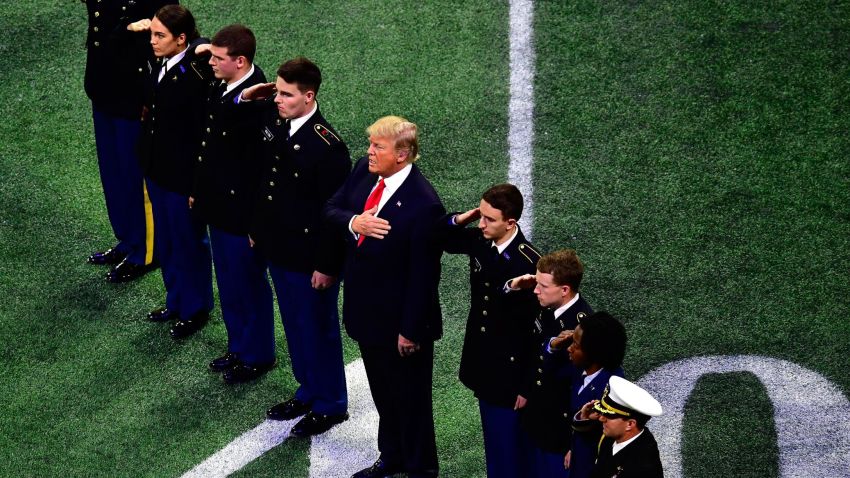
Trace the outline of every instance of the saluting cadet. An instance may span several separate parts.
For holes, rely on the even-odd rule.
[[[118,243],[107,250],[93,253],[88,259],[88,263],[114,265],[107,275],[109,282],[122,282],[132,280],[144,274],[153,257],[152,217],[146,208],[143,178],[135,150],[141,127],[144,82],[148,76],[147,66],[151,54],[146,35],[138,33],[128,28],[131,23],[143,19],[150,19],[161,6],[179,2],[159,0],[118,0],[106,2],[87,0],[86,4],[88,13],[87,54],[85,77],[85,90],[92,103],[92,113],[99,169],[109,220]]]
[[[193,183],[195,165],[202,156],[200,149],[208,89],[212,74],[207,61],[196,56],[194,48],[201,43],[191,11],[179,5],[168,5],[158,10],[154,18],[142,27],[150,29],[150,43],[158,60],[147,83],[146,110],[139,148],[139,155],[153,209],[157,255],[160,262],[167,295],[165,307],[154,310],[147,317],[153,321],[177,320],[170,332],[173,338],[183,338],[200,329],[207,321],[213,305],[211,260],[209,244],[204,224],[191,215],[188,202]]]
[[[527,275],[517,278],[510,284],[515,288],[528,288],[533,287],[542,310],[532,326],[533,341],[526,383],[521,393],[522,401],[521,423],[531,441],[530,468],[526,476],[545,477],[564,477],[569,475],[564,466],[564,458],[569,448],[572,417],[570,413],[569,404],[572,377],[575,371],[566,354],[550,347],[550,342],[565,330],[574,330],[580,321],[592,312],[591,307],[578,292],[585,268],[573,249],[566,249],[542,257],[537,265],[536,276]]]
[[[260,179],[261,163],[259,155],[261,118],[257,111],[239,106],[238,99],[244,88],[265,82],[265,74],[253,62],[257,42],[252,31],[243,25],[231,25],[223,28],[214,36],[210,45],[200,45],[196,51],[210,54],[209,62],[216,78],[211,84],[207,101],[205,124],[195,171],[195,184],[189,200],[194,213],[208,225],[222,314],[228,337],[227,352],[209,364],[212,371],[223,372],[224,382],[233,383],[248,375],[255,375],[271,368],[275,362],[272,293],[267,279],[265,261],[250,247],[249,236],[250,221]]]
[[[648,392],[635,384],[617,376],[612,376],[601,400],[588,402],[580,413],[591,418],[595,415],[601,421],[604,438],[599,445],[598,458],[591,474],[591,478],[663,478],[663,470],[656,440],[646,425],[650,418],[662,414],[662,406]]]
[[[622,363],[626,348],[626,332],[622,323],[604,311],[600,311],[587,316],[577,325],[574,331],[566,331],[550,342],[552,349],[560,349],[569,342],[567,350],[571,362],[580,373],[575,374],[572,383],[570,403],[570,411],[573,417],[573,434],[570,449],[564,461],[565,467],[570,469],[569,478],[588,478],[596,459],[597,449],[602,433],[600,423],[595,420],[582,420],[579,413],[583,405],[587,402],[600,399],[611,376],[623,376]]]
[[[540,256],[536,249],[525,239],[518,224],[523,208],[523,196],[513,184],[499,184],[488,189],[482,196],[479,206],[463,213],[450,213],[438,222],[437,234],[445,252],[469,255],[471,304],[467,321],[460,367],[460,380],[478,397],[484,440],[487,476],[512,478],[524,475],[528,464],[521,462],[527,453],[524,449],[527,443],[520,428],[517,404],[525,375],[532,326],[539,306],[531,289],[511,293],[508,282],[514,277],[534,273]],[[475,220],[479,220],[477,228],[464,227]]]
[[[320,68],[308,59],[300,57],[281,64],[275,82],[243,91],[243,100],[259,100],[275,92],[274,103],[267,103],[262,132],[264,143],[262,176],[251,236],[260,252],[266,257],[278,300],[294,376],[300,386],[292,398],[269,409],[266,416],[276,420],[288,420],[305,415],[290,431],[295,437],[319,434],[347,419],[347,395],[337,303],[344,248],[341,238],[329,232],[322,222],[322,211],[326,202],[347,178],[352,164],[347,147],[320,112],[316,97],[322,81]],[[237,378],[251,379],[253,374],[246,372]]]

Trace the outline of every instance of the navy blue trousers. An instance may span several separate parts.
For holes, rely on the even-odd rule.
[[[166,290],[166,307],[178,313],[181,318],[186,319],[199,312],[213,310],[212,273],[211,254],[205,225],[193,217],[188,206],[188,197],[162,188],[149,178],[146,182],[153,209],[155,246]]]
[[[341,414],[346,412],[348,407],[338,310],[339,282],[322,291],[311,288],[311,274],[292,271],[270,264],[269,269],[274,285],[286,338],[294,377],[300,385],[294,397],[311,405],[312,411],[322,414]]]
[[[493,405],[483,400],[479,400],[479,407],[483,433],[487,474],[487,478],[510,478],[526,476],[529,465],[527,461],[529,454],[529,442],[520,426],[519,413],[511,408]]]
[[[254,365],[270,363],[275,360],[273,297],[268,281],[265,261],[250,247],[248,236],[230,234],[210,225],[209,232],[222,316],[228,336],[228,352],[235,353],[245,364]]]
[[[136,143],[141,130],[140,120],[130,120],[110,115],[93,108],[94,131],[100,176],[103,188],[108,217],[117,241],[117,249],[127,254],[130,262],[137,264],[145,264],[147,255],[146,242],[146,223],[143,176],[135,152]]]

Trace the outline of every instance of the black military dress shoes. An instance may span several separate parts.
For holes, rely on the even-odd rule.
[[[276,420],[291,420],[305,414],[310,411],[310,405],[295,398],[293,398],[276,405],[267,410],[266,414],[269,419]]]
[[[388,464],[381,459],[378,459],[373,465],[358,472],[353,474],[351,478],[384,478],[403,471],[400,466],[393,466]]]
[[[95,252],[88,257],[87,262],[91,264],[100,265],[115,265],[124,260],[127,255],[125,252],[118,251],[116,248],[110,248],[105,251]]]
[[[106,278],[108,282],[115,283],[120,283],[132,281],[144,275],[149,270],[147,266],[129,262],[126,258],[107,273]]]
[[[186,319],[178,319],[176,323],[171,327],[170,332],[171,337],[175,339],[181,339],[189,336],[200,330],[207,322],[209,318],[209,311],[201,311]]]
[[[217,372],[223,372],[232,368],[238,364],[239,362],[238,356],[235,353],[229,352],[224,355],[215,359],[210,362],[209,367],[212,371]]]
[[[346,421],[350,416],[346,413],[335,415],[326,415],[320,414],[310,411],[298,422],[294,425],[290,432],[291,435],[297,437],[306,437],[321,434],[327,431],[335,425]]]
[[[154,322],[166,322],[174,319],[178,319],[178,316],[176,312],[164,307],[155,309],[147,314],[147,320]]]
[[[234,384],[248,382],[256,379],[260,377],[270,370],[275,367],[275,362],[272,362],[268,364],[248,365],[250,364],[238,363],[229,369],[224,371],[223,378],[224,382],[230,384]]]

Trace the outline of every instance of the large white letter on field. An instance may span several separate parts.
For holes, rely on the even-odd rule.
[[[779,453],[779,471],[782,478],[808,478],[816,476],[831,476],[850,477],[850,431],[847,420],[850,415],[850,404],[839,388],[818,373],[787,361],[759,356],[702,356],[669,363],[650,372],[637,383],[651,393],[663,406],[664,414],[651,420],[649,425],[658,442],[666,477],[682,478],[682,461],[681,450],[683,411],[687,399],[701,376],[712,373],[751,372],[762,382],[773,405]]]

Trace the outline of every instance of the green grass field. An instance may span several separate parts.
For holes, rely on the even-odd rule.
[[[787,360],[820,373],[846,394],[850,391],[850,146],[850,3],[843,1],[547,1],[535,3],[536,63],[534,241],[542,250],[575,247],[588,266],[582,292],[597,309],[606,309],[624,321],[630,336],[625,371],[633,380],[673,360],[702,355],[756,354]],[[144,314],[165,299],[159,273],[128,285],[107,285],[103,270],[84,263],[90,251],[113,245],[97,173],[89,103],[83,91],[85,7],[78,2],[52,0],[2,1],[0,52],[6,60],[0,71],[0,417],[0,476],[179,476],[264,419],[263,410],[294,391],[280,326],[278,330],[278,369],[253,385],[227,387],[205,365],[226,348],[225,331],[218,314],[200,334],[181,344],[171,340],[163,326],[144,321]],[[251,26],[260,41],[257,62],[271,75],[282,60],[301,54],[322,66],[321,108],[357,157],[367,148],[363,129],[380,115],[400,114],[419,124],[423,134],[421,165],[450,211],[475,206],[482,190],[507,178],[508,4],[483,0],[430,2],[187,0],[205,36],[233,21]],[[686,408],[682,453],[685,476],[780,476],[771,402],[753,374],[710,374],[700,381]],[[437,348],[434,386],[438,445],[444,477],[483,477],[483,455],[476,401],[455,379],[467,302],[465,258],[445,256],[441,289],[446,333]],[[307,477],[309,442],[288,440],[235,475]],[[824,410],[839,422],[849,410]],[[356,358],[356,347],[346,343],[347,363]]]

